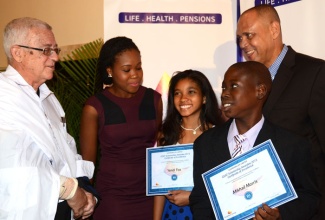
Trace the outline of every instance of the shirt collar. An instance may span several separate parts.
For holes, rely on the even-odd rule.
[[[260,121],[258,122],[251,128],[245,133],[243,134],[247,139],[248,144],[249,142],[249,147],[251,148],[253,147],[257,137],[263,125],[265,120],[263,114],[262,117]],[[235,146],[234,143],[235,143],[233,139],[235,135],[237,135],[239,134],[238,130],[236,126],[235,119],[234,119],[231,124],[229,128],[227,139],[229,148],[231,148],[231,149]],[[232,145],[234,146],[229,146]]]
[[[271,74],[272,79],[273,81],[275,77],[280,65],[282,62],[288,50],[288,48],[285,44],[281,52],[275,61],[269,68],[269,70]]]
[[[1,73],[2,74],[7,78],[11,80],[17,84],[21,86],[27,86],[32,88],[18,72],[15,68],[10,65],[9,64],[5,72]]]
[[[7,78],[11,80],[21,87],[20,88],[26,92],[30,92],[28,93],[33,94],[35,93],[36,96],[33,98],[37,97],[37,95],[35,91],[33,87],[26,82],[25,80],[19,73],[15,68],[10,65],[9,64],[6,70],[7,71],[0,73],[2,74]],[[45,98],[46,98],[51,94],[53,93],[48,87],[45,82],[39,87],[40,95],[39,97],[42,102]]]

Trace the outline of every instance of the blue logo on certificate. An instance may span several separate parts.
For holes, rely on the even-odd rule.
[[[178,177],[177,176],[176,174],[173,174],[171,177],[172,180],[176,181]]]
[[[245,196],[245,199],[248,200],[252,199],[253,195],[251,191],[247,191],[244,196]]]

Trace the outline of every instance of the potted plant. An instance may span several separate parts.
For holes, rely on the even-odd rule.
[[[97,62],[100,50],[103,44],[103,40],[101,38],[86,44],[74,50],[68,55],[60,59],[56,66],[56,71],[55,69],[53,80],[47,82],[48,87],[53,91],[60,102],[66,114],[67,127],[68,131],[75,139],[77,144],[77,148],[79,148],[79,132],[82,109],[85,102],[90,96],[94,95],[96,91],[95,87],[97,74],[96,71]]]

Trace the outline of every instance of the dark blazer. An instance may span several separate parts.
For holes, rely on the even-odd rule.
[[[266,120],[265,121],[258,135],[254,145],[255,146],[269,139],[271,139],[287,173],[298,195],[298,198],[280,206],[279,208],[283,220],[289,219],[302,220],[307,220],[311,218],[317,210],[320,196],[316,183],[316,180],[310,159],[310,143],[305,139],[286,130],[272,124]],[[212,128],[202,134],[194,143],[194,187],[190,196],[190,205],[195,220],[202,220],[215,219],[213,211],[201,174],[226,161],[231,159],[227,141],[228,130],[232,120],[231,119],[220,128]]]
[[[280,66],[273,82],[271,92],[263,108],[263,115],[271,122],[287,129],[297,134],[308,138],[312,143],[312,156],[316,172],[319,182],[324,182],[325,174],[325,61],[301,54],[295,52],[290,46]]]

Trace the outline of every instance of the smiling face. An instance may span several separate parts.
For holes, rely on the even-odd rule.
[[[254,118],[256,115],[261,114],[261,108],[263,103],[259,99],[258,87],[254,79],[249,75],[242,72],[235,68],[229,68],[226,73],[224,77],[224,81],[222,83],[222,92],[221,96],[222,106],[222,110],[228,118],[247,119]]]
[[[175,87],[174,94],[174,103],[175,107],[179,113],[182,117],[194,117],[192,116],[199,118],[200,113],[202,106],[205,102],[205,96],[204,98],[200,87],[194,81],[188,78],[184,78],[184,79],[179,80]]]
[[[129,98],[135,95],[139,88],[142,82],[143,78],[143,73],[140,53],[136,49],[127,50],[122,52],[116,56],[113,68],[107,68],[108,73],[112,75],[113,82],[113,86],[108,89],[115,95],[119,97],[125,98]]]
[[[243,55],[247,61],[256,61],[262,63],[267,67],[270,67],[274,62],[280,53],[283,46],[281,37],[280,32],[280,24],[275,21],[271,22],[269,18],[259,16],[257,12],[252,10],[243,14],[238,21],[236,34],[239,47],[242,49]]]
[[[17,62],[15,62],[15,67],[25,80],[36,90],[40,87],[39,86],[48,80],[52,79],[55,66],[55,62],[57,62],[59,58],[58,55],[54,52],[49,56],[44,55],[42,51],[40,51],[14,46],[15,47],[14,51]],[[27,39],[32,39],[27,42],[25,46],[33,47],[42,49],[48,47],[57,48],[57,43],[56,43],[54,35],[52,31],[44,28],[34,28],[30,30]]]

